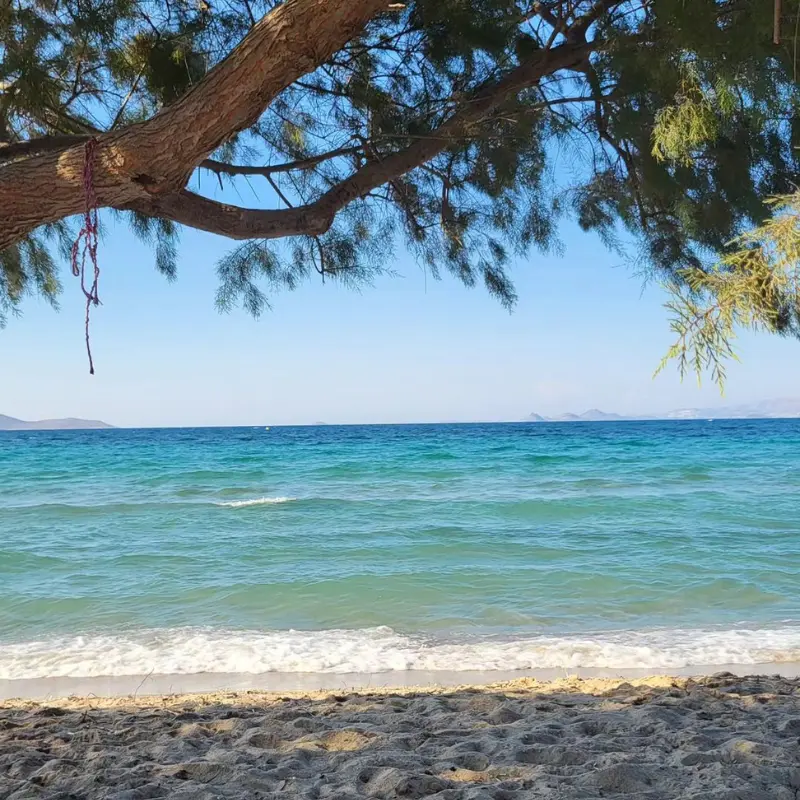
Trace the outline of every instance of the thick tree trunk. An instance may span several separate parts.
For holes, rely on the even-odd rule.
[[[234,51],[187,94],[149,120],[97,137],[93,184],[99,206],[123,208],[154,201],[171,194],[180,193],[196,165],[233,134],[251,125],[283,89],[321,64],[359,32],[370,19],[387,6],[387,0],[288,0],[257,23]],[[40,225],[82,212],[85,201],[83,181],[84,147],[79,146],[10,163],[0,168],[0,251],[12,244]]]

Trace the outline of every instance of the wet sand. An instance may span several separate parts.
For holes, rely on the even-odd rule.
[[[272,693],[361,690],[418,687],[454,687],[468,685],[484,685],[530,678],[543,682],[557,681],[568,676],[583,678],[639,679],[653,675],[652,669],[628,669],[578,668],[574,669],[543,669],[527,671],[450,671],[390,671],[378,673],[235,673],[155,674],[81,678],[77,677],[0,680],[0,701],[15,698],[43,700],[72,696],[118,697],[150,695],[202,694],[232,690],[255,690]],[[730,672],[737,675],[758,674],[800,678],[800,663],[796,662],[745,664],[724,664],[688,667],[669,670],[667,674],[678,677],[699,677],[720,672]]]
[[[149,798],[290,798],[331,799],[436,797],[445,800],[549,798],[555,799],[638,798],[649,800],[799,800],[800,791],[800,680],[783,677],[740,677],[725,673],[705,678],[661,677],[629,680],[568,678],[547,683],[528,678],[497,685],[273,694],[231,691],[192,695],[102,699],[79,697],[41,702],[19,700],[0,702],[0,798],[105,798],[116,800],[145,800]]]

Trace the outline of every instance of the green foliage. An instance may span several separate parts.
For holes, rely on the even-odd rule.
[[[178,98],[205,74],[206,66],[204,55],[196,51],[191,28],[187,28],[167,38],[152,32],[139,33],[121,49],[111,52],[111,65],[117,79],[127,79],[134,83],[141,81],[158,105],[165,105]]]
[[[661,109],[656,113],[653,134],[653,156],[659,161],[671,161],[690,167],[694,162],[693,152],[701,150],[705,145],[715,141],[720,134],[723,121],[735,112],[735,100],[731,89],[724,79],[718,78],[714,87],[702,87],[694,62],[686,62],[683,68],[685,72],[675,103]]]
[[[759,226],[737,237],[728,253],[710,269],[693,268],[681,271],[681,285],[671,285],[672,298],[667,305],[673,315],[671,326],[678,338],[669,350],[659,369],[673,359],[677,360],[682,375],[693,370],[699,379],[707,369],[721,388],[725,385],[725,359],[736,358],[733,343],[738,329],[745,328],[798,337],[800,333],[800,192],[770,200],[774,214]]]
[[[316,274],[323,280],[334,280],[355,289],[369,283],[372,278],[384,270],[383,266],[392,256],[392,232],[387,220],[375,220],[369,207],[355,207],[344,211],[329,232],[319,237],[298,237],[282,248],[281,244],[261,242],[247,242],[237,247],[222,259],[217,270],[220,281],[216,299],[217,308],[223,312],[229,312],[239,305],[256,318],[271,306],[261,284],[273,291],[297,288],[301,282]]]
[[[173,221],[165,219],[156,219],[134,212],[130,212],[128,219],[132,231],[141,241],[152,246],[155,250],[156,264],[156,269],[170,281],[174,281],[177,277],[177,243],[179,236],[179,228]]]
[[[0,328],[4,327],[10,314],[18,314],[21,301],[27,296],[34,294],[40,295],[54,307],[57,307],[57,298],[61,288],[56,264],[51,254],[49,245],[54,243],[63,258],[67,257],[71,245],[68,228],[64,222],[42,228],[15,245],[0,252]]]
[[[559,221],[568,214],[613,247],[633,238],[633,252],[643,252],[647,270],[673,287],[680,342],[674,355],[704,369],[723,361],[732,332],[740,323],[792,334],[796,328],[788,292],[763,295],[760,310],[730,282],[742,269],[731,255],[769,238],[734,239],[763,220],[765,197],[790,194],[800,181],[800,107],[795,46],[789,30],[779,48],[772,43],[772,3],[729,0],[619,0],[609,4],[585,33],[597,46],[581,69],[550,74],[447,142],[439,154],[350,204],[325,236],[276,242],[247,242],[232,249],[219,265],[218,306],[261,313],[274,292],[310,279],[340,281],[357,288],[388,268],[393,247],[405,244],[433,278],[449,273],[468,286],[482,285],[509,308],[516,298],[509,271],[514,260],[559,249]],[[190,187],[235,202],[252,189],[265,207],[309,204],[364,165],[379,162],[417,142],[437,137],[439,126],[522,62],[565,39],[528,0],[408,0],[401,9],[377,16],[360,37],[281,94],[249,130],[233,134],[214,156],[227,162],[252,165],[279,164],[339,152],[312,165],[263,177],[216,177],[199,170]],[[3,169],[2,145],[54,134],[93,132],[147,118],[202,78],[278,0],[101,0],[22,0],[0,4],[0,165]],[[56,258],[45,249],[54,237],[41,232],[0,256],[0,306],[7,315],[31,291],[55,297]],[[157,268],[171,279],[176,271],[178,230],[172,223],[125,214],[135,232],[154,247]],[[548,0],[540,6],[570,24],[596,9],[594,0]],[[787,20],[800,14],[800,0],[782,0]],[[728,290],[739,298],[702,317]],[[792,215],[781,205],[775,221]],[[777,303],[768,317],[766,302]]]

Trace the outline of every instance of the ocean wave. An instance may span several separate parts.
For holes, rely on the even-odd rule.
[[[285,497],[281,496],[279,497],[266,497],[251,499],[222,502],[216,502],[213,504],[220,507],[239,508],[254,506],[280,504],[294,502],[297,498]]]
[[[84,635],[36,641],[0,644],[0,680],[58,677],[97,677],[152,674],[240,673],[380,673],[414,670],[459,672],[589,668],[665,670],[733,664],[741,665],[800,661],[800,625],[770,629],[628,631],[580,636],[539,636],[507,641],[480,639],[444,642],[422,637],[404,635],[384,627],[361,630],[299,631],[230,631],[201,628],[164,629],[121,635]]]

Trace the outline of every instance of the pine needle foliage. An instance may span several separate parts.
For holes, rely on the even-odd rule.
[[[672,299],[666,304],[673,316],[671,327],[677,338],[660,365],[659,371],[672,359],[677,360],[681,376],[693,371],[699,379],[707,370],[720,389],[724,388],[726,360],[736,357],[734,342],[738,329],[747,329],[800,338],[800,192],[769,200],[773,213],[764,223],[736,238],[732,243],[732,249],[709,269],[689,268],[680,272],[681,284],[671,286]]]
[[[558,251],[560,223],[568,216],[612,246],[630,238],[645,257],[646,271],[672,286],[678,343],[671,353],[687,368],[711,369],[720,381],[733,332],[740,324],[793,335],[798,326],[790,260],[797,247],[785,238],[797,204],[788,198],[800,182],[800,105],[792,21],[800,14],[800,0],[782,0],[787,27],[780,46],[773,45],[773,3],[760,0],[409,0],[375,16],[364,31],[310,73],[288,86],[247,129],[233,132],[212,157],[227,166],[285,166],[269,175],[244,175],[198,166],[189,188],[230,203],[253,189],[259,207],[283,208],[311,203],[367,165],[384,162],[418,142],[436,140],[449,121],[520,66],[561,44],[584,40],[586,58],[512,90],[495,109],[443,139],[438,152],[351,201],[324,235],[236,243],[217,266],[220,283],[216,304],[224,311],[240,306],[257,315],[267,309],[275,293],[312,279],[363,286],[391,267],[394,248],[406,246],[433,279],[449,273],[467,286],[481,286],[510,309],[516,298],[510,267],[522,258],[536,265],[536,254]],[[0,169],[36,155],[10,156],[11,147],[49,137],[85,137],[146,120],[196,86],[282,0],[0,0]],[[0,319],[7,319],[31,293],[57,301],[70,220],[37,231],[0,254]],[[121,210],[136,235],[153,247],[156,267],[170,280],[178,274],[179,226],[167,219]],[[764,200],[776,196],[775,215],[764,224]]]

